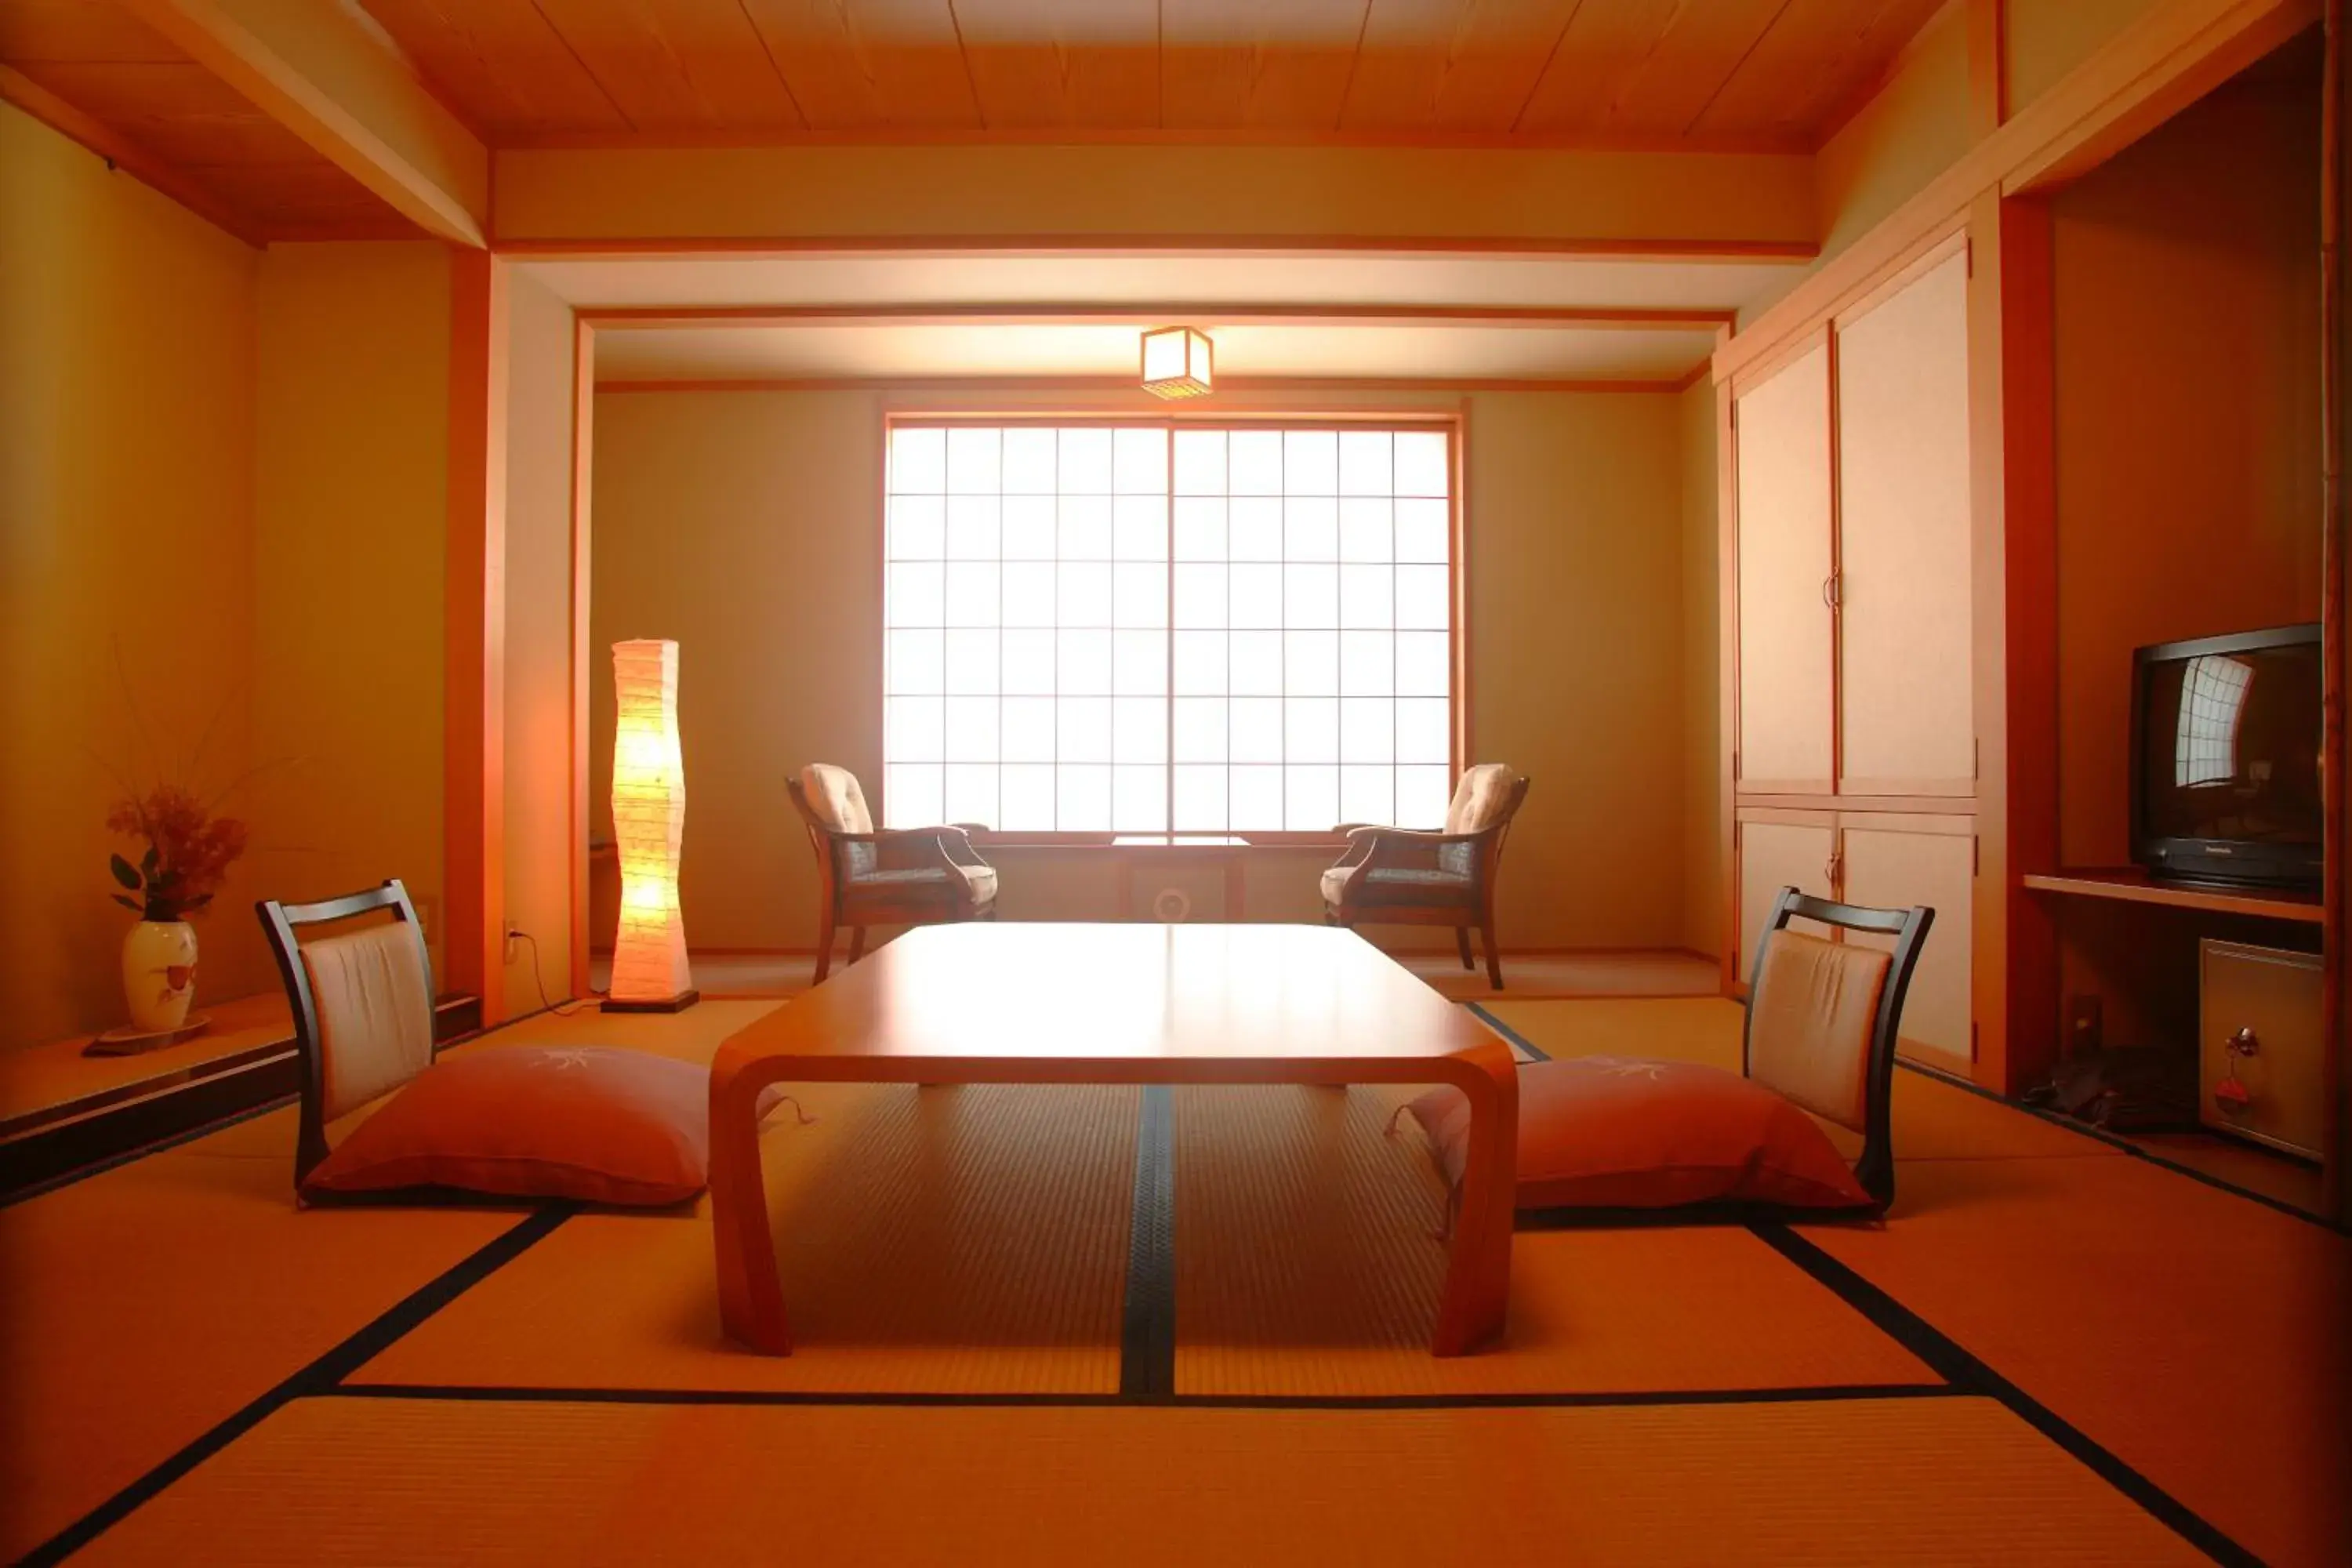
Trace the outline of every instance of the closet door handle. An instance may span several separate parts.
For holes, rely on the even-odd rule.
[[[1842,589],[1842,574],[1833,574],[1822,580],[1822,595],[1824,605],[1833,610],[1842,607],[1843,594]]]

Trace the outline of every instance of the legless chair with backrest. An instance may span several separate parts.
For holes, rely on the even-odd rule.
[[[803,819],[819,868],[821,905],[816,981],[826,979],[836,926],[847,923],[852,932],[847,962],[854,964],[862,956],[867,925],[913,925],[994,918],[998,874],[972,848],[966,826],[944,825],[877,832],[858,782],[847,769],[814,763],[787,783],[791,797]]]
[[[1350,845],[1343,858],[1321,876],[1321,890],[1330,924],[1402,923],[1453,926],[1464,968],[1474,967],[1468,932],[1474,925],[1481,932],[1491,985],[1504,988],[1495,932],[1494,899],[1500,858],[1512,819],[1525,799],[1529,781],[1502,763],[1474,765],[1462,775],[1441,832],[1362,825],[1341,825]]]
[[[1891,1140],[1891,1082],[1904,1001],[1935,912],[1930,909],[1882,910],[1818,900],[1784,886],[1759,942],[1751,978],[1743,1038],[1743,1071],[1807,1110],[1863,1135],[1863,1149],[1854,1168],[1857,1181],[1882,1212],[1893,1200],[1895,1181]],[[1786,928],[1798,918],[1855,932],[1892,938],[1892,949],[1832,941]]]
[[[404,886],[395,878],[373,889],[303,905],[262,900],[256,907],[289,997],[300,1065],[299,1115],[295,1172],[297,1186],[328,1156],[327,1124],[413,1080],[434,1062],[435,1047],[432,976],[424,932]],[[301,927],[343,921],[378,911],[390,911],[391,921],[305,942],[297,938]]]

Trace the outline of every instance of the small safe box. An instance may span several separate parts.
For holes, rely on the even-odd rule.
[[[2315,954],[2205,940],[2200,944],[2200,1112],[2205,1124],[2315,1160],[2321,1157],[2324,1126],[2321,958]]]

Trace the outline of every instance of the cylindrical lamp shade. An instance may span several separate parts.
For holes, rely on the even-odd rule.
[[[675,1011],[694,999],[678,895],[678,869],[685,805],[681,750],[676,713],[678,645],[670,639],[621,641],[613,646],[616,716],[611,807],[622,880],[621,902],[607,1007]]]

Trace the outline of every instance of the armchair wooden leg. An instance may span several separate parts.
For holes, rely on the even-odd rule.
[[[1468,927],[1455,927],[1457,948],[1462,966],[1465,970],[1475,970],[1475,966],[1470,942]]]
[[[823,983],[828,975],[835,928],[835,915],[829,904],[821,910],[819,937],[814,979],[815,983]]]
[[[851,935],[846,962],[854,965],[863,955],[867,928],[862,925],[854,925],[851,929]]]
[[[1504,987],[1493,923],[1490,917],[1480,925],[1480,932],[1486,956],[1486,969],[1490,984],[1495,990],[1501,991]],[[1465,945],[1466,952],[1466,932],[1465,932]]]

